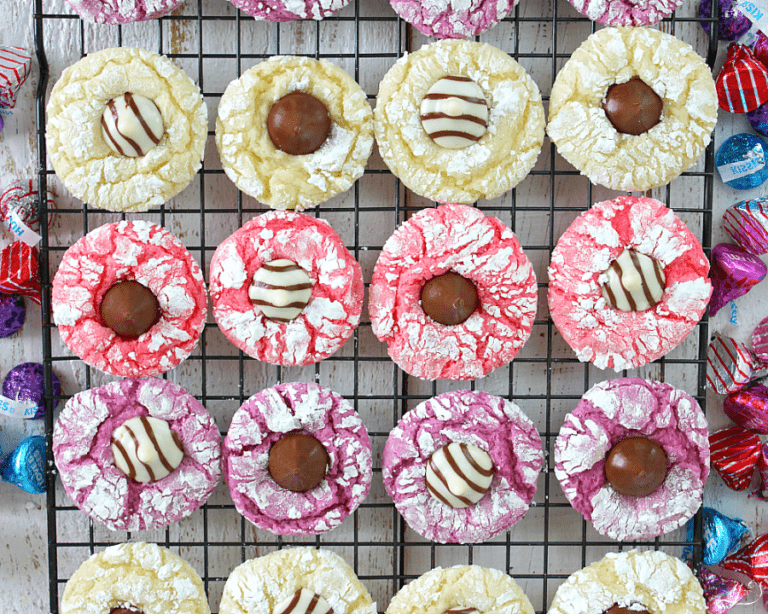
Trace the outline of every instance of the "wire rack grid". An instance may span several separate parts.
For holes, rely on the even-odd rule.
[[[597,534],[566,501],[548,461],[539,478],[536,497],[527,515],[509,531],[486,543],[463,546],[434,544],[424,540],[407,528],[382,487],[380,454],[391,427],[414,405],[445,390],[472,388],[500,395],[515,401],[536,422],[548,459],[563,418],[589,387],[614,375],[577,362],[548,317],[546,298],[546,265],[561,232],[590,204],[617,194],[591,184],[558,156],[548,139],[532,174],[514,190],[495,200],[475,205],[513,227],[534,266],[540,287],[538,313],[530,341],[512,364],[472,383],[426,382],[405,375],[389,360],[384,346],[374,338],[366,312],[352,339],[334,357],[305,368],[278,368],[247,358],[225,339],[210,316],[196,352],[166,376],[193,393],[209,409],[224,434],[237,407],[256,391],[282,381],[316,381],[351,399],[368,428],[374,450],[374,482],[369,497],[341,527],[321,536],[287,539],[257,530],[237,514],[225,486],[220,484],[207,504],[188,519],[162,530],[115,534],[92,522],[72,504],[58,484],[50,450],[55,406],[72,395],[51,396],[51,374],[56,371],[68,394],[114,380],[84,365],[63,347],[50,317],[50,280],[64,251],[76,240],[101,224],[122,219],[147,219],[163,225],[178,235],[207,271],[215,247],[250,218],[266,210],[263,205],[237,191],[222,171],[212,138],[216,106],[228,82],[259,61],[277,54],[298,54],[332,60],[354,76],[374,104],[379,80],[401,54],[418,48],[427,40],[395,15],[386,0],[353,0],[346,8],[321,22],[258,23],[223,0],[192,0],[162,19],[128,26],[99,26],[82,22],[61,0],[35,0],[35,43],[41,74],[37,96],[39,175],[42,195],[47,185],[59,194],[55,221],[42,229],[41,268],[45,375],[48,383],[46,426],[48,445],[48,517],[50,610],[56,614],[65,582],[88,555],[128,539],[153,541],[171,548],[190,561],[201,575],[214,613],[229,572],[242,561],[294,543],[322,546],[345,556],[383,611],[402,584],[436,566],[475,563],[504,569],[519,582],[538,612],[544,612],[561,582],[572,572],[612,551],[626,547],[659,548],[679,556],[685,540],[681,530],[649,542],[618,544]],[[157,210],[139,215],[105,213],[69,197],[48,164],[45,146],[45,104],[52,85],[65,67],[92,51],[119,45],[141,46],[168,55],[199,83],[209,110],[209,136],[203,169],[187,189]],[[367,286],[384,241],[409,214],[432,204],[406,191],[374,152],[365,174],[350,191],[309,212],[330,222],[362,266]],[[596,27],[563,0],[525,0],[501,24],[477,38],[506,50],[527,69],[541,89],[546,104],[554,77],[573,51]],[[649,193],[674,207],[709,252],[714,169],[714,144],[698,164],[668,186]],[[690,392],[704,406],[707,323],[705,319],[678,348],[661,360],[628,374],[669,382]],[[690,43],[713,65],[718,44],[704,35],[692,0],[687,0],[660,28]],[[701,522],[696,516],[693,555],[697,564],[700,557]],[[48,218],[41,199],[42,219]]]

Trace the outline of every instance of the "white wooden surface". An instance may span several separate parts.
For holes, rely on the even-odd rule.
[[[48,610],[45,496],[31,496],[6,483],[0,484],[0,606],[6,612],[29,613]],[[0,185],[33,174],[36,162],[34,98],[37,76],[36,70],[21,90],[16,110],[0,136]],[[0,342],[0,375],[22,361],[41,360],[39,308],[28,302],[28,320],[21,333]],[[708,481],[705,502],[724,512],[743,517],[758,534],[768,530],[763,504],[726,489],[715,475]],[[0,23],[0,43],[33,47],[32,1],[28,0],[0,0],[5,17]],[[728,308],[712,320],[711,330],[727,330],[746,341],[755,323],[765,316],[766,287],[763,283],[738,302],[739,326],[728,325]],[[52,81],[80,55],[75,21],[48,28],[46,34]],[[281,51],[314,51],[315,24],[287,24],[281,31]],[[388,393],[392,385],[392,366],[383,360],[360,374],[361,393]],[[42,432],[42,424],[13,421],[0,417],[0,449],[6,453],[27,434]],[[165,41],[166,51],[195,52],[197,43],[195,23],[174,22]],[[391,47],[394,33],[389,24],[371,24],[361,31],[361,50],[375,53]],[[570,539],[571,531],[581,532],[581,517],[570,509],[550,512],[550,539]],[[716,182],[713,244],[726,240],[720,220],[725,208],[745,196]],[[61,215],[55,220],[51,234],[56,245],[68,245],[82,235],[82,220],[76,215]],[[541,391],[543,366],[528,364],[515,369],[515,391],[519,394],[537,394]],[[59,540],[72,541],[87,538],[87,520],[79,511],[59,514]],[[361,198],[372,204],[391,203],[391,184],[388,177],[368,176],[361,185]],[[234,75],[231,62],[208,61],[205,65],[205,90],[220,93]],[[521,51],[547,53],[551,39],[548,24],[530,23],[530,31],[521,33]],[[219,22],[203,32],[206,51],[234,52],[231,27]],[[547,244],[546,220],[520,215],[516,228],[524,243]],[[373,217],[362,217],[360,244],[381,245],[394,228],[394,222],[381,223]],[[253,53],[276,53],[275,43],[249,20],[244,27],[243,49]],[[555,182],[558,207],[573,199],[576,207],[583,206],[587,182],[577,178]],[[83,365],[75,360],[55,367],[67,395],[85,388]],[[361,574],[390,573],[392,564],[386,548],[361,551]],[[518,197],[549,204],[549,176],[529,177],[518,189]],[[157,49],[156,28],[151,24],[140,24],[125,29],[123,43]],[[521,13],[526,16],[551,15],[553,2],[558,2],[558,15],[575,15],[565,0],[522,0]],[[581,552],[550,550],[549,573],[570,573],[580,567]],[[361,63],[360,82],[371,95],[393,60]],[[541,539],[541,509],[534,508],[513,530],[513,539]],[[575,48],[590,32],[583,24],[559,24],[558,51]],[[169,216],[166,223],[189,245],[201,244],[197,225],[186,216]],[[85,31],[89,50],[117,44],[114,27],[90,26]],[[542,573],[540,552],[514,551],[513,573]],[[342,393],[350,388],[350,373],[336,363],[322,369],[323,382]],[[701,206],[700,187],[681,181],[675,184],[676,208]],[[207,201],[233,198],[234,189],[224,177],[208,176],[204,188]],[[209,374],[209,394],[225,394],[237,384],[237,374],[223,366],[220,372]],[[347,52],[354,43],[353,32],[342,26],[322,29],[323,41]],[[239,553],[212,552],[208,573],[225,577],[239,561]],[[746,119],[721,112],[716,142],[749,128]],[[552,79],[550,60],[523,62],[546,95]],[[206,228],[205,244],[214,245],[236,229],[236,221],[217,219]],[[239,524],[237,514],[222,514],[210,522],[225,540],[238,537]],[[572,378],[582,378],[582,366],[559,366],[553,392],[567,393]],[[248,368],[247,395],[270,383],[271,372],[251,362]],[[370,430],[391,429],[391,417],[381,415],[381,406],[360,408]],[[705,53],[706,41],[697,24],[679,24],[677,34]],[[171,376],[194,392],[199,362],[188,361]],[[360,526],[363,532],[370,526],[391,535],[391,514],[371,513]],[[361,354],[379,357],[387,356],[384,349],[367,330],[361,332]],[[713,431],[729,422],[720,410],[721,400],[710,394],[708,414]],[[199,539],[200,523],[195,521],[172,527],[172,539]],[[237,403],[219,402],[208,407],[224,430]],[[323,214],[351,245],[352,221],[349,215],[334,216]],[[508,47],[513,33],[506,24],[489,32],[483,40]],[[60,559],[62,576],[73,571],[88,553],[77,549]],[[694,392],[693,370],[667,373],[668,381]],[[391,15],[387,0],[361,2],[364,15]],[[477,388],[505,394],[506,373],[479,383]],[[475,548],[475,563],[504,566],[490,549]],[[537,609],[545,608],[539,583],[522,581]],[[233,14],[226,0],[204,0],[207,13]],[[382,610],[386,607],[390,588],[374,583],[370,587]],[[545,279],[546,253],[533,252],[532,256],[540,282]],[[359,253],[367,281],[370,277],[377,253]],[[563,414],[573,408],[561,403],[553,409],[551,429],[556,432]],[[459,549],[440,548],[437,564],[452,564]],[[542,337],[535,332],[525,351],[531,356],[541,355]],[[60,207],[79,207],[54,180]],[[220,335],[210,334],[209,345],[222,353],[232,351]],[[408,568],[419,574],[429,565],[415,552]],[[556,220],[554,242],[578,211],[573,216],[563,215]],[[370,500],[387,501],[377,474]],[[315,371],[295,369],[284,375],[288,379],[312,378]],[[214,146],[210,145],[206,157],[207,168],[220,168]],[[68,12],[62,0],[45,0],[46,10]],[[328,536],[335,539],[350,539],[350,529],[346,524]],[[679,15],[694,15],[697,0],[686,0]],[[411,380],[411,393],[430,393],[431,387]],[[537,168],[548,168],[549,149],[547,140]],[[106,214],[91,217],[91,228],[115,218]],[[596,187],[592,200],[608,199],[614,193]],[[221,585],[211,585],[212,608],[217,608]],[[590,384],[614,376],[591,370]],[[211,501],[230,502],[221,485]],[[208,97],[212,127],[218,97]],[[195,76],[197,61],[180,62],[189,73]],[[105,541],[118,540],[97,527],[96,538]],[[189,549],[181,555],[199,563],[199,552]],[[198,198],[195,183],[180,198]],[[163,540],[164,532],[149,533],[138,537]],[[534,417],[541,407],[520,403]],[[653,377],[657,372],[653,367],[640,371],[641,376]],[[759,603],[740,612],[756,613],[763,610]],[[570,356],[560,340],[556,355]],[[539,315],[545,313],[546,300],[542,291]],[[379,454],[384,440],[374,441],[374,452]],[[764,195],[768,187],[749,192],[750,196]],[[440,383],[438,391],[462,386]],[[99,385],[109,379],[96,376],[91,385]],[[340,204],[351,205],[348,195],[339,197]],[[383,168],[375,154],[370,166]],[[182,14],[194,14],[194,8],[181,7]],[[560,489],[552,476],[552,493]],[[590,551],[590,561],[602,552]],[[353,65],[338,62],[350,71]],[[4,234],[0,246],[10,240]],[[60,504],[67,500],[58,492]],[[64,353],[57,343],[54,351]]]

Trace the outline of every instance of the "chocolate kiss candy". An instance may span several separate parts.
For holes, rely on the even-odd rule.
[[[603,614],[651,614],[645,609],[632,609],[618,605],[619,604],[614,604],[608,609],[603,612]]]
[[[738,342],[731,338],[718,336],[713,339],[708,348],[707,363],[707,380],[710,387],[719,394],[727,394],[738,391],[752,381],[768,373],[768,367],[759,360],[749,349],[745,344]]]
[[[642,135],[660,122],[663,109],[663,101],[652,88],[636,76],[624,83],[611,85],[608,89],[602,107],[612,125],[621,133],[635,135]]]
[[[768,198],[757,198],[740,202],[728,208],[723,217],[723,221],[725,229],[735,242],[745,249],[754,254],[760,255],[768,253]]]
[[[657,489],[663,482],[667,473],[667,457],[662,447],[656,442],[646,437],[640,436],[630,436],[613,445],[605,461],[605,475],[606,479],[616,491],[624,495],[638,497],[647,496]]]
[[[758,461],[758,469],[760,480],[760,484],[756,490],[751,495],[762,501],[768,501],[768,442],[763,444]]]
[[[119,607],[111,609],[109,614],[145,614],[139,610],[130,609],[125,607]]]
[[[755,355],[761,360],[765,362],[768,361],[768,318],[764,318],[754,330],[752,334],[752,343]]]
[[[765,278],[768,268],[760,258],[733,244],[721,243],[713,248],[711,258],[711,271],[710,275],[713,285],[713,291],[709,306],[710,315],[714,316],[728,301],[735,299],[745,294],[755,285]]]
[[[749,528],[743,520],[736,518],[730,518],[712,508],[704,507],[702,511],[704,544],[703,553],[703,563],[707,565],[715,565],[720,563],[725,557],[734,552],[740,547],[742,538],[752,533]],[[694,532],[693,519],[687,523],[687,541],[692,542],[694,538]],[[691,550],[686,546],[686,551]]]
[[[749,593],[749,589],[743,584],[735,580],[721,577],[703,566],[700,571],[701,583],[707,608],[707,612],[711,614],[725,614]]]
[[[739,426],[734,426],[715,433],[709,436],[710,448],[710,464],[719,474],[728,487],[737,491],[745,490],[749,486],[760,455],[761,442],[757,435]]]
[[[444,325],[451,326],[460,324],[467,320],[478,307],[479,301],[476,289],[473,283],[455,272],[449,272],[435,277],[426,282],[422,288],[420,297],[423,311],[433,320]]]
[[[267,119],[267,127],[270,138],[275,146],[280,150],[291,155],[304,155],[312,153],[321,147],[328,137],[331,130],[331,118],[324,104],[314,96],[301,92],[292,92],[279,100],[272,106]]]
[[[761,434],[768,434],[768,387],[756,384],[728,395],[724,403],[724,412],[735,423],[751,431]]]
[[[133,280],[125,280],[113,284],[104,295],[100,307],[100,314],[104,324],[121,337],[131,339],[136,338],[147,332],[157,321],[160,315],[159,305],[155,296],[149,288]]]
[[[283,436],[273,444],[269,454],[269,473],[277,484],[286,489],[295,492],[305,492],[317,486],[322,481],[326,474],[328,462],[328,455],[322,444],[312,435],[300,433],[291,433]]]
[[[726,558],[721,564],[723,568],[742,573],[760,584],[764,588],[768,588],[768,534],[758,537],[752,542],[734,554]]]

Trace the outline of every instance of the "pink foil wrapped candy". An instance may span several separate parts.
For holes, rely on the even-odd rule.
[[[711,271],[710,275],[713,286],[713,291],[709,306],[710,315],[714,316],[727,302],[744,295],[754,286],[764,279],[768,271],[766,264],[758,257],[746,251],[741,246],[725,243],[721,243],[713,248],[711,258]]]
[[[738,391],[753,380],[768,374],[768,367],[759,360],[745,344],[738,342],[731,338],[718,336],[713,339],[709,346],[707,362],[707,380],[710,387],[718,394],[728,394]]]
[[[765,317],[754,330],[752,334],[752,340],[753,350],[756,356],[764,362],[768,362],[768,317]]]
[[[761,445],[760,440],[757,435],[739,426],[735,426],[718,431],[709,437],[710,449],[710,463],[712,468],[716,470],[728,487],[737,491],[745,490],[749,486],[760,455]]]
[[[728,208],[725,213],[723,219],[725,229],[735,242],[748,251],[757,255],[768,253],[768,199],[758,198],[740,202]]]
[[[753,385],[731,394],[726,399],[724,405],[724,411],[731,420],[740,426],[754,432],[761,434],[768,434],[768,387],[761,385]]]
[[[707,605],[707,611],[711,614],[725,614],[734,606],[738,603],[749,593],[749,589],[743,584],[735,580],[721,577],[705,567],[701,567],[700,578],[705,600]]]

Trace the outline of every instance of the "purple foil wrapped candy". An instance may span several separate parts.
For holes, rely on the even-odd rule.
[[[768,362],[768,317],[765,317],[754,330],[752,334],[752,340],[753,350],[757,357],[761,359],[764,362]]]
[[[725,229],[735,242],[747,251],[757,255],[768,253],[768,198],[758,198],[740,202],[728,208],[725,213],[723,219]]]
[[[743,584],[737,581],[719,576],[707,568],[701,567],[701,582],[704,594],[704,598],[707,605],[707,611],[711,614],[724,614],[743,599],[749,593],[749,589]]]
[[[3,481],[12,483],[30,494],[41,494],[46,492],[46,479],[45,469],[46,465],[45,450],[45,436],[29,436],[19,444],[9,457],[5,459],[0,467],[0,476]]]
[[[45,391],[44,368],[40,363],[29,362],[20,364],[9,371],[3,380],[2,389],[2,395],[14,400],[34,401],[38,407],[33,419],[39,419],[43,417],[45,412],[43,397]],[[60,383],[56,375],[52,373],[52,394],[58,397],[61,393]]]
[[[759,360],[746,345],[728,337],[716,336],[709,345],[707,361],[707,380],[710,387],[718,394],[728,394],[739,390],[755,379],[768,374],[768,367]]]
[[[768,103],[766,103],[754,110],[747,113],[748,120],[751,126],[755,131],[764,136],[768,136]]]
[[[768,387],[758,384],[746,387],[736,392],[729,394],[724,403],[724,412],[736,424],[759,434],[768,434]]]
[[[758,32],[757,39],[754,44],[753,48],[753,52],[756,58],[768,68],[768,36],[762,32]]]
[[[715,0],[718,5],[718,39],[726,41],[735,41],[748,31],[751,27],[751,23],[749,19],[734,7],[736,0]],[[699,18],[707,18],[711,17],[713,0],[701,0],[699,8]],[[710,32],[710,24],[706,22],[702,22],[703,29],[709,34]]]
[[[768,501],[768,441],[766,443],[762,445],[760,455],[757,466],[760,478],[760,486],[751,495],[763,501]]]
[[[22,327],[24,323],[26,314],[26,307],[23,297],[5,294],[0,294],[0,338],[5,338],[19,331]]]
[[[711,269],[710,276],[713,286],[713,291],[709,306],[710,315],[714,316],[728,301],[735,299],[745,294],[755,285],[764,279],[768,271],[768,267],[760,258],[733,244],[721,243],[713,248],[711,256]]]

